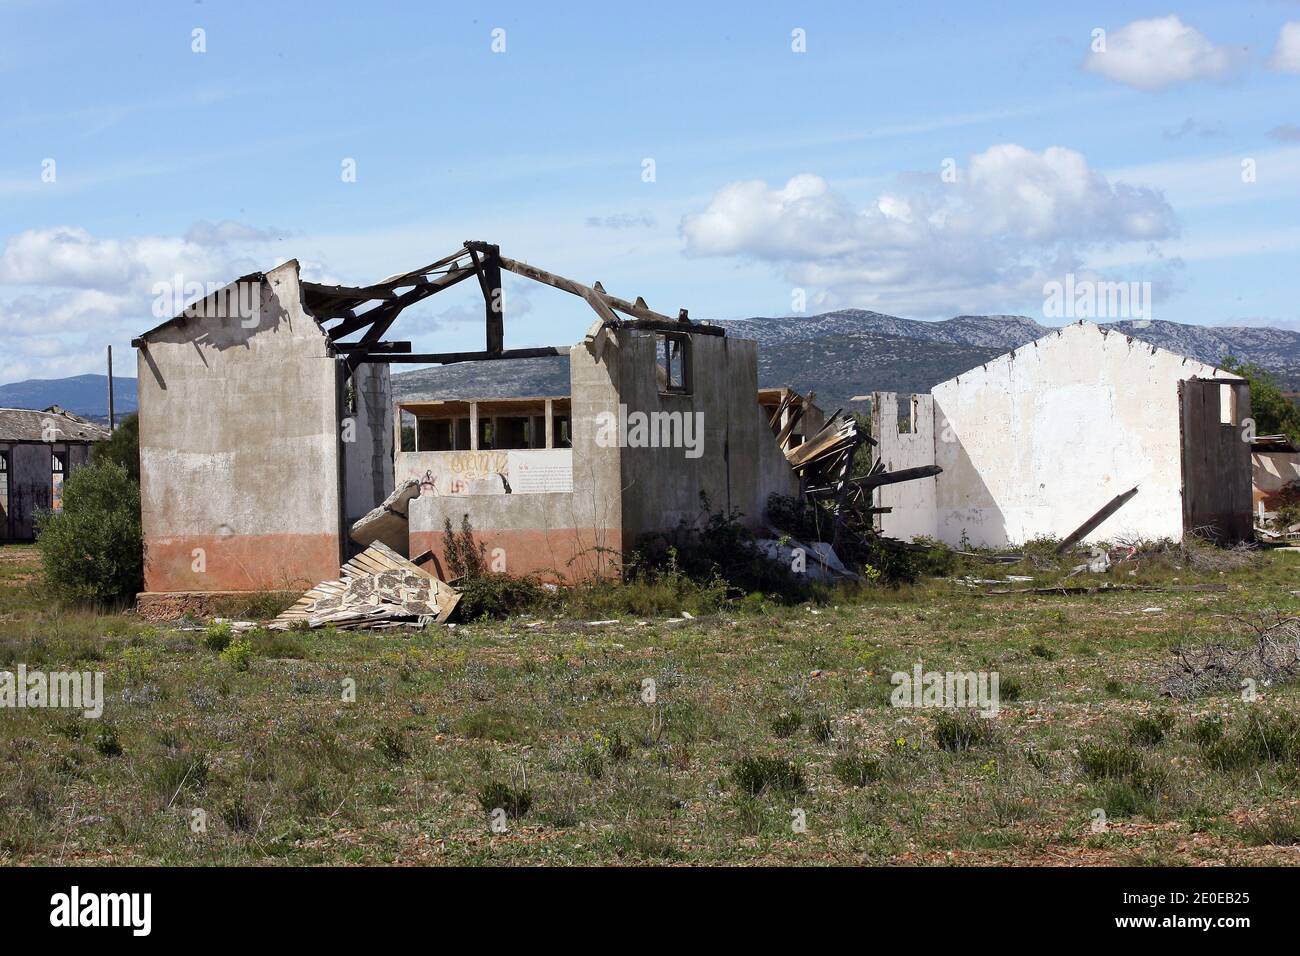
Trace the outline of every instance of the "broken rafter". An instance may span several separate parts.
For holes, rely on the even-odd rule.
[[[355,364],[374,363],[405,364],[448,364],[475,361],[517,359],[548,357],[568,354],[568,347],[540,347],[490,352],[485,351],[471,352],[394,354],[388,353],[357,353],[351,359]]]
[[[408,341],[381,341],[366,345],[359,343],[335,343],[331,346],[336,352],[346,354],[362,352],[373,353],[377,355],[386,355],[406,353],[410,353],[412,349],[412,343]]]
[[[465,268],[450,272],[438,279],[431,281],[425,280],[410,290],[352,319],[346,320],[328,331],[331,340],[335,341],[369,326],[373,334],[372,342],[380,339],[401,311],[410,305],[475,275],[473,268]]]
[[[1109,502],[1062,541],[1055,550],[1055,554],[1062,554],[1077,543],[1094,530],[1118,510],[1137,493],[1139,487],[1135,486],[1128,491],[1118,495]]]
[[[698,326],[682,320],[680,316],[676,319],[649,309],[640,296],[634,303],[607,293],[601,288],[589,286],[525,263],[502,256],[500,260],[501,267],[516,274],[584,298],[604,321],[612,325],[623,324],[614,313],[618,311],[647,323],[661,323],[673,330],[682,330],[684,326],[692,331],[704,331],[712,328]],[[721,334],[723,330],[718,329],[711,334]]]
[[[498,246],[476,241],[465,241],[464,246],[471,258],[485,302],[486,334],[486,352],[499,355],[504,350],[503,293],[501,282],[501,258]]]

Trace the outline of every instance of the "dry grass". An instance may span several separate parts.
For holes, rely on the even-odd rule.
[[[0,547],[0,665],[104,670],[109,700],[100,722],[50,710],[0,710],[0,863],[316,864],[379,863],[931,864],[1288,863],[1297,859],[1291,810],[1300,800],[1300,746],[1286,751],[1298,694],[1292,685],[1265,686],[1252,704],[1231,691],[1178,702],[1160,696],[1160,677],[1175,647],[1222,638],[1242,616],[1271,610],[1296,614],[1296,555],[1270,553],[1225,573],[1162,569],[1127,579],[1226,583],[1222,592],[983,596],[945,581],[856,595],[852,604],[783,608],[752,602],[685,622],[629,617],[609,626],[531,617],[403,634],[295,633],[293,648],[255,642],[248,670],[233,669],[197,634],[46,607],[30,590],[30,556]],[[957,749],[936,711],[890,708],[890,674],[920,660],[927,670],[997,670],[1020,694]],[[494,832],[487,803],[504,804],[506,831]],[[1108,826],[1092,831],[1098,808]]]

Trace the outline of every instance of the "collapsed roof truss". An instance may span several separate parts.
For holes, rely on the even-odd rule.
[[[720,327],[692,323],[683,308],[675,319],[651,309],[641,296],[631,301],[608,294],[598,281],[592,287],[501,255],[498,246],[478,241],[466,241],[459,250],[419,269],[396,275],[369,286],[353,287],[302,282],[304,304],[325,329],[333,347],[345,356],[350,370],[365,362],[395,362],[435,364],[493,359],[530,358],[563,354],[560,346],[510,350],[504,349],[504,302],[502,288],[503,270],[583,298],[597,315],[599,327],[630,327],[724,335]],[[382,339],[405,308],[472,277],[477,278],[485,303],[485,350],[475,352],[411,353],[410,342],[387,342]],[[340,340],[361,332],[360,339],[351,343]]]

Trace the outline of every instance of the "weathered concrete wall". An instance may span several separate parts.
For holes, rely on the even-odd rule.
[[[757,347],[753,341],[691,335],[692,388],[688,394],[660,394],[656,373],[654,335],[623,328],[598,346],[598,355],[579,345],[571,351],[572,493],[503,493],[492,483],[501,469],[489,459],[463,490],[468,493],[422,497],[410,503],[410,553],[431,550],[442,559],[444,518],[459,528],[462,515],[468,514],[477,536],[489,549],[498,548],[510,573],[537,573],[548,579],[574,581],[616,569],[623,549],[633,547],[641,534],[675,528],[680,520],[695,521],[700,515],[700,492],[708,494],[713,511],[740,509],[749,525],[760,527],[769,493],[794,494],[798,486],[757,403]],[[609,424],[639,414],[675,413],[681,426],[692,416],[690,437],[699,457],[689,457],[681,442],[667,447],[630,442],[623,448]],[[509,455],[515,452],[433,452],[403,454],[403,467],[426,456],[435,475],[457,455]],[[565,454],[562,450],[522,452],[532,456]],[[678,428],[674,436],[684,440],[689,434]]]
[[[449,451],[403,452],[397,455],[397,473],[404,479],[424,480],[427,475],[432,477],[439,495],[507,494],[507,483],[512,494],[557,493],[573,490],[573,452],[568,448],[547,449],[504,449]]]
[[[345,521],[347,527],[385,500],[394,487],[394,430],[389,366],[385,363],[365,363],[358,366],[353,376],[354,408],[350,413],[345,409],[343,416],[353,418],[353,442],[342,441],[344,475]],[[342,388],[343,365],[337,362]]]
[[[746,511],[754,520],[750,523],[757,527],[759,519],[766,525],[765,511],[768,499],[773,494],[792,496],[798,495],[799,481],[776,440],[768,424],[769,413],[760,407],[758,411],[758,466],[753,479],[757,484],[752,508]],[[800,425],[807,428],[806,435],[814,434],[824,423],[824,413],[814,408]],[[749,480],[743,473],[740,477],[741,482]]]
[[[872,399],[872,433],[879,443],[875,451],[876,457],[889,472],[935,464],[934,401],[931,395],[899,395],[895,393],[875,392]],[[881,487],[876,491],[875,504],[893,509],[890,513],[877,515],[877,526],[885,535],[909,541],[919,536],[935,537],[937,529],[936,479],[926,478]],[[910,431],[900,431],[900,399],[904,402]]]
[[[257,315],[247,321],[228,314],[220,296],[203,316],[181,319],[151,333],[137,356],[146,591],[299,589],[336,576],[341,556],[338,374],[323,331],[302,308],[296,260],[268,272],[257,288]]]
[[[1119,493],[1137,485],[1140,493],[1092,534],[1092,541],[1120,536],[1179,537],[1183,533],[1178,381],[1194,376],[1214,377],[1215,368],[1090,324],[1078,322],[933,388],[936,461],[945,471],[935,479],[938,538],[957,545],[965,534],[974,545],[1000,546],[1044,535],[1065,536]]]
[[[418,497],[409,504],[410,554],[431,550],[441,568],[444,554],[444,520],[450,518],[453,528],[459,531],[462,516],[468,513],[477,540],[488,548],[490,563],[495,557],[499,568],[513,574],[535,574],[546,580],[571,583],[613,573],[620,567],[624,541],[622,526],[623,497],[620,482],[619,447],[604,447],[597,442],[597,423],[602,412],[617,414],[618,348],[605,343],[596,355],[580,344],[570,351],[572,447],[569,451],[573,489],[571,493],[479,494]]]
[[[574,494],[536,494],[528,495],[504,495],[419,497],[409,503],[410,550],[414,556],[431,549],[440,575],[449,574],[444,561],[444,520],[450,519],[454,531],[460,531],[462,516],[469,514],[476,542],[485,546],[490,569],[517,575],[535,575],[549,582],[574,583],[611,573],[619,567],[623,543],[618,527],[592,526],[582,500]]]
[[[674,528],[682,519],[693,523],[700,515],[702,491],[708,496],[713,512],[740,510],[747,525],[761,526],[767,483],[759,475],[775,476],[770,466],[764,470],[760,441],[776,444],[757,412],[757,347],[755,341],[708,335],[690,335],[691,394],[660,394],[656,374],[655,335],[623,329],[619,332],[620,396],[629,416],[635,412],[692,415],[702,424],[698,457],[689,457],[683,447],[626,447],[621,457],[622,484],[625,490],[623,532],[630,542],[641,534]]]

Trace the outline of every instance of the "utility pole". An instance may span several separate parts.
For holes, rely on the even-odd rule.
[[[110,434],[115,427],[114,393],[112,353],[112,348],[110,344],[107,348],[107,380],[108,418]]]

